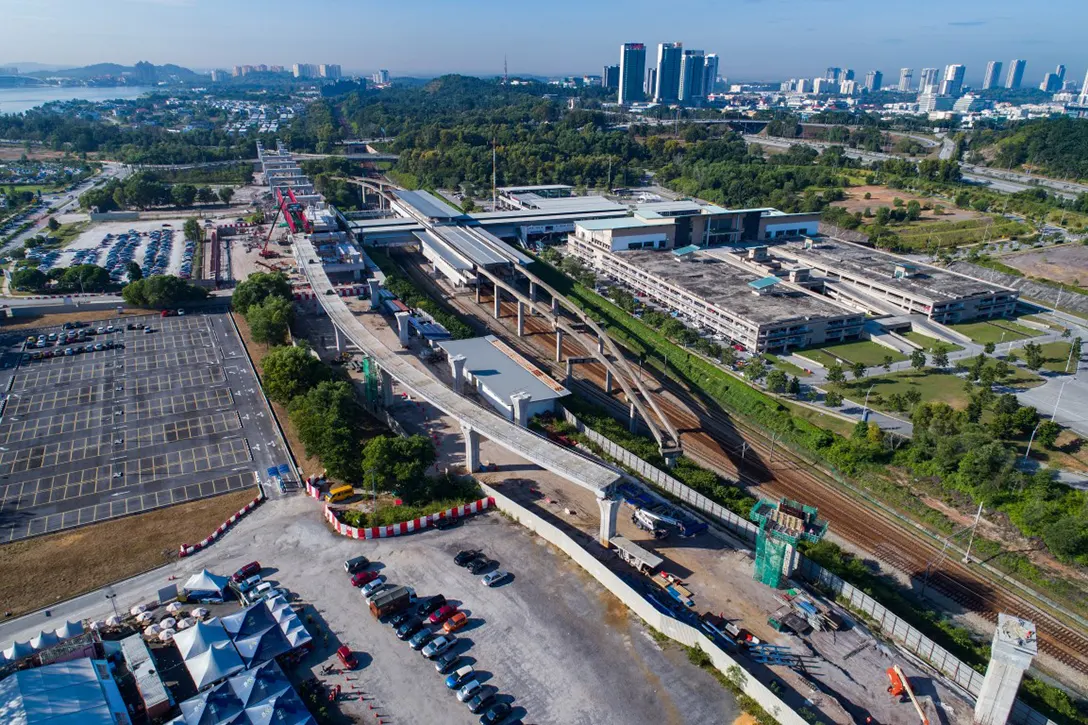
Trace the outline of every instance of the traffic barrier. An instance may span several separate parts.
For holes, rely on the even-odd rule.
[[[315,475],[311,475],[305,480],[304,487],[307,495],[314,499],[319,500],[323,497],[319,485],[326,479]]]
[[[200,551],[209,546],[220,537],[232,526],[243,517],[249,513],[265,500],[265,495],[262,489],[258,496],[224,522],[209,536],[197,544],[191,545],[181,544],[179,552],[179,557],[184,558]]]
[[[339,534],[349,538],[362,539],[390,538],[415,532],[428,528],[438,520],[453,518],[459,518],[480,512],[494,506],[494,499],[490,496],[471,503],[411,520],[383,526],[360,528],[347,525],[339,520],[335,510],[326,505],[324,511],[325,518]]]

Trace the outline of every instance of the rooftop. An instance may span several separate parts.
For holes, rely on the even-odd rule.
[[[497,192],[504,194],[529,193],[543,191],[560,191],[573,190],[573,186],[562,184],[545,184],[541,185],[526,185],[516,186],[498,187]]]
[[[473,264],[484,267],[513,264],[528,265],[532,260],[486,230],[478,228],[471,229],[459,226],[446,226],[436,228],[434,237],[447,244]]]
[[[612,256],[639,268],[659,280],[683,289],[707,302],[718,306],[755,324],[774,324],[794,320],[856,316],[861,314],[842,307],[828,299],[799,291],[784,283],[776,285],[774,291],[757,295],[749,284],[763,278],[729,262],[700,252],[680,258],[653,250],[616,252]]]
[[[498,399],[508,402],[515,393],[528,393],[533,401],[561,398],[571,394],[565,388],[494,336],[483,337],[438,342],[438,344],[449,356],[462,355],[466,356],[465,371],[487,388]]]
[[[182,715],[171,721],[169,725],[267,725],[272,722],[281,725],[314,725],[315,721],[283,672],[274,660],[236,675],[180,704]]]
[[[581,196],[550,198],[543,197],[533,193],[511,195],[523,204],[537,211],[556,213],[589,213],[603,211],[621,210],[625,207],[600,196]]]
[[[672,219],[664,218],[649,221],[636,216],[594,220],[577,221],[576,226],[589,231],[605,231],[645,227],[668,226],[674,223]]]
[[[426,191],[420,190],[416,191],[394,190],[393,192],[396,197],[423,217],[438,221],[448,221],[464,216],[463,212],[454,208],[443,200]]]
[[[0,715],[8,725],[117,725],[130,722],[125,705],[111,676],[107,662],[83,658],[15,672],[0,681]]]
[[[790,242],[771,248],[772,254],[793,258],[807,266],[832,266],[891,288],[896,288],[937,303],[983,294],[1006,291],[1006,288],[962,275],[937,267],[912,261],[896,255],[851,243],[822,238],[814,241],[812,248],[804,248],[805,242]],[[912,268],[912,277],[895,277],[896,267]]]
[[[681,216],[691,216],[705,214],[724,214],[733,211],[711,204],[704,205],[690,200],[683,200],[679,201],[669,201],[640,204],[635,207],[635,215],[647,219],[657,219]]]

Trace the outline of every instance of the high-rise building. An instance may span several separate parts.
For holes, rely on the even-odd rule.
[[[923,68],[921,74],[919,88],[919,93],[937,93],[939,89],[940,75],[940,69],[936,68]]]
[[[687,104],[696,104],[705,98],[704,82],[705,78],[705,55],[703,50],[684,50],[681,66],[680,87],[680,102]]]
[[[223,81],[227,75],[227,72],[224,70],[220,70],[216,69],[211,71],[211,81],[214,83]]]
[[[842,69],[838,67],[828,67],[824,77],[828,81],[835,83],[839,83],[842,79]]]
[[[656,87],[656,81],[657,71],[656,67],[651,67],[647,69],[644,91],[646,98],[650,99],[654,98]]]
[[[1001,84],[1001,73],[1003,65],[1001,61],[989,61],[987,65],[983,81],[982,88],[984,90],[999,88]]]
[[[901,68],[899,78],[897,89],[901,92],[910,92],[912,89],[913,73],[913,69],[909,68]]]
[[[297,63],[292,65],[292,73],[295,78],[309,79],[317,77],[318,69],[314,64],[306,63]]]
[[[870,92],[875,92],[881,90],[883,83],[883,79],[882,72],[878,70],[870,70],[866,75],[864,86],[865,89]]]
[[[836,93],[840,92],[840,83],[825,77],[823,78],[814,78],[812,86],[812,92],[818,95],[821,94]]]
[[[961,95],[964,77],[965,77],[965,66],[961,64],[951,64],[946,67],[943,80],[940,86],[940,94],[955,97]]]
[[[273,65],[269,67],[269,71],[273,73],[280,73],[284,72],[283,66],[279,65]]]
[[[844,70],[840,78],[840,82],[844,81],[848,81],[855,80],[855,73],[853,69],[847,69]]]
[[[388,70],[384,69],[380,69],[373,74],[372,79],[376,85],[384,86],[390,84],[390,74]]]
[[[645,74],[645,60],[646,52],[644,43],[626,43],[621,46],[621,55],[619,67],[619,85],[618,100],[621,105],[626,105],[644,100],[644,95],[642,91]]]
[[[620,65],[608,65],[603,67],[602,82],[602,86],[607,89],[616,89],[619,87],[620,69]]]
[[[839,92],[844,95],[852,96],[858,94],[858,82],[852,79],[842,81],[839,85]]]
[[[338,64],[321,64],[319,67],[319,71],[320,77],[327,79],[333,79],[333,80],[341,78],[341,66]]]
[[[1066,66],[1063,64],[1059,64],[1056,68],[1055,72],[1058,77],[1059,85],[1064,84],[1065,79],[1066,75]]]
[[[1078,105],[1085,106],[1083,105],[1088,105],[1088,72],[1085,77],[1084,82],[1081,87],[1080,92],[1078,99]]]
[[[679,99],[680,75],[683,51],[681,42],[658,44],[658,51],[656,73],[656,85],[654,89],[654,100],[660,103],[676,103]]]
[[[1048,72],[1044,76],[1042,81],[1039,86],[1039,90],[1049,93],[1054,93],[1060,87],[1058,83],[1056,74],[1052,72]]]
[[[1023,76],[1026,68],[1026,60],[1020,59],[1011,61],[1006,79],[1005,88],[1016,90],[1020,88],[1023,80]]]
[[[716,91],[719,65],[719,58],[717,54],[712,53],[705,55],[704,62],[704,96],[708,96]]]

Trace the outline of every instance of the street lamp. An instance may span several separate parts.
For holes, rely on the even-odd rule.
[[[1040,421],[1034,428],[1029,438],[1029,441],[1023,458],[1023,462],[1027,463],[1029,456],[1031,447],[1035,436],[1038,429],[1041,425],[1043,421]]]
[[[105,594],[105,598],[110,601],[115,616],[120,617],[115,600],[117,595],[114,591],[110,590],[109,592]]]
[[[1051,418],[1056,422],[1056,417],[1064,388],[1070,379],[1068,378],[1064,380],[1059,390],[1059,392]],[[1075,380],[1075,377],[1071,379]]]
[[[869,396],[872,390],[875,386],[874,382],[867,391],[866,394],[863,407],[862,419],[863,423],[866,419],[868,408],[868,402]]]

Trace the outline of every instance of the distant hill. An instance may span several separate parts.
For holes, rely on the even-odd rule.
[[[114,63],[100,63],[78,68],[36,71],[26,74],[35,77],[64,77],[79,80],[83,80],[105,76],[119,77],[123,74],[132,74],[136,72],[136,66],[126,66]],[[183,81],[197,80],[203,77],[190,69],[172,64],[153,66],[160,81],[175,77]]]

